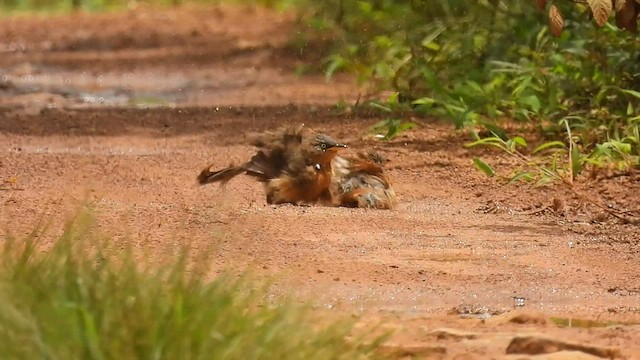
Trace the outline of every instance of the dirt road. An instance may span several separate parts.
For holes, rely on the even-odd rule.
[[[376,116],[346,114],[334,105],[341,100],[354,103],[358,91],[347,77],[327,83],[322,75],[295,76],[295,70],[304,60],[286,49],[293,30],[292,17],[255,8],[184,9],[178,10],[151,10],[103,15],[79,15],[50,18],[9,18],[0,20],[2,82],[0,86],[0,172],[3,227],[19,234],[28,232],[43,210],[54,220],[53,233],[81,201],[93,201],[100,230],[119,241],[132,241],[149,259],[169,253],[185,242],[202,251],[215,251],[218,269],[249,270],[259,277],[275,279],[274,294],[286,293],[314,304],[321,313],[358,316],[363,327],[381,319],[398,332],[387,347],[406,355],[430,355],[443,358],[499,358],[518,350],[513,337],[535,334],[595,347],[570,349],[601,356],[640,357],[640,326],[640,292],[640,231],[637,225],[623,224],[580,202],[561,189],[530,189],[525,186],[504,186],[472,169],[471,158],[480,154],[494,164],[508,165],[509,160],[494,152],[464,149],[464,134],[456,134],[448,124],[431,119],[418,119],[419,128],[384,144],[364,137]],[[234,179],[223,192],[216,186],[196,187],[195,176],[209,162],[222,167],[252,155],[244,134],[299,122],[314,125],[357,149],[373,147],[391,159],[390,167],[400,199],[398,209],[390,211],[267,205],[260,185],[246,178]],[[615,208],[634,208],[640,197],[639,174],[583,183],[578,189]],[[524,306],[514,307],[518,297]]]

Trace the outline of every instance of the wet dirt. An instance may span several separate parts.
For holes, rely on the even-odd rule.
[[[380,117],[362,112],[357,116],[334,106],[338,102],[356,103],[359,90],[347,76],[327,82],[321,74],[295,75],[304,58],[289,50],[288,41],[295,35],[294,16],[252,7],[184,8],[168,10],[150,9],[104,14],[82,14],[37,18],[22,17],[0,19],[0,194],[3,227],[18,235],[28,234],[43,211],[52,221],[52,237],[83,200],[92,201],[99,229],[119,243],[132,242],[148,260],[167,255],[186,242],[199,251],[211,251],[216,259],[215,270],[249,271],[259,278],[275,280],[272,292],[311,302],[318,313],[328,316],[356,315],[363,330],[380,321],[397,332],[387,345],[395,356],[427,356],[439,358],[525,358],[530,355],[506,355],[515,336],[540,334],[569,342],[618,349],[620,357],[640,358],[640,323],[639,227],[611,216],[564,188],[532,188],[522,185],[507,186],[474,170],[471,157],[480,156],[498,167],[506,168],[512,161],[490,150],[464,148],[466,134],[455,132],[449,124],[433,119],[416,119],[418,128],[389,142],[379,142],[363,136]],[[195,176],[209,162],[221,167],[248,159],[252,153],[245,134],[300,122],[317,127],[358,149],[376,149],[392,161],[388,164],[399,196],[399,207],[392,211],[267,205],[260,185],[245,177],[236,178],[223,191],[216,186],[196,187]],[[576,189],[606,207],[633,211],[640,202],[639,173],[582,181]],[[551,319],[573,319],[571,324],[605,324],[601,326],[567,326],[568,322]]]

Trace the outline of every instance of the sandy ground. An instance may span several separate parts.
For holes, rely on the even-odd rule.
[[[470,158],[478,155],[505,169],[511,161],[491,151],[464,148],[465,135],[434,119],[417,119],[418,128],[389,142],[377,142],[364,136],[377,116],[346,114],[334,105],[339,101],[356,102],[358,90],[347,77],[327,83],[322,75],[295,76],[295,70],[306,60],[287,45],[296,35],[292,16],[253,7],[156,10],[95,15],[80,14],[50,18],[8,18],[0,20],[0,165],[2,226],[18,235],[29,233],[42,212],[53,222],[51,233],[59,232],[63,221],[84,200],[93,203],[99,228],[116,242],[133,242],[148,259],[164,256],[187,242],[199,251],[213,251],[217,270],[252,271],[256,276],[276,281],[272,291],[312,303],[319,314],[357,317],[362,330],[379,321],[397,332],[386,347],[394,357],[477,358],[521,358],[552,352],[558,359],[600,357],[640,358],[640,231],[638,225],[622,223],[562,189],[504,185],[475,171]],[[388,158],[401,204],[393,211],[267,205],[260,185],[247,178],[234,179],[223,192],[216,186],[196,187],[195,176],[209,162],[221,167],[248,159],[253,154],[245,133],[302,123],[317,127],[357,149],[376,149]],[[580,182],[578,190],[604,205],[629,210],[639,207],[639,173]],[[561,344],[544,344],[546,336]]]

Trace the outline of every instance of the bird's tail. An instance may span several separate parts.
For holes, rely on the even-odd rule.
[[[232,166],[216,171],[211,171],[211,166],[203,169],[197,178],[198,183],[201,185],[217,182],[219,182],[224,185],[236,176],[244,173],[254,177],[263,182],[278,176],[266,155],[262,152],[258,152],[250,161],[238,166]]]
[[[231,166],[224,169],[216,171],[211,171],[210,167],[204,168],[198,176],[197,180],[200,185],[211,184],[209,183],[219,182],[224,185],[229,181],[236,176],[241,174],[245,172],[244,166]]]

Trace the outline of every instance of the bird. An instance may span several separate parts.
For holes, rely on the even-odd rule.
[[[388,160],[378,153],[372,152],[365,153],[361,152],[355,155],[347,156],[340,155],[335,157],[333,161],[333,177],[331,189],[333,200],[336,206],[379,209],[394,209],[398,200],[395,191],[392,186],[390,177],[384,172],[384,165]]]
[[[267,204],[322,204],[331,205],[333,201],[331,192],[332,178],[332,161],[337,155],[339,150],[348,146],[340,143],[328,135],[302,125],[296,128],[285,127],[278,130],[252,136],[251,144],[257,148],[256,154],[248,161],[240,165],[231,165],[226,168],[218,170],[212,170],[212,166],[203,169],[197,177],[197,181],[201,185],[218,182],[223,186],[236,176],[243,174],[253,177],[264,184]]]

